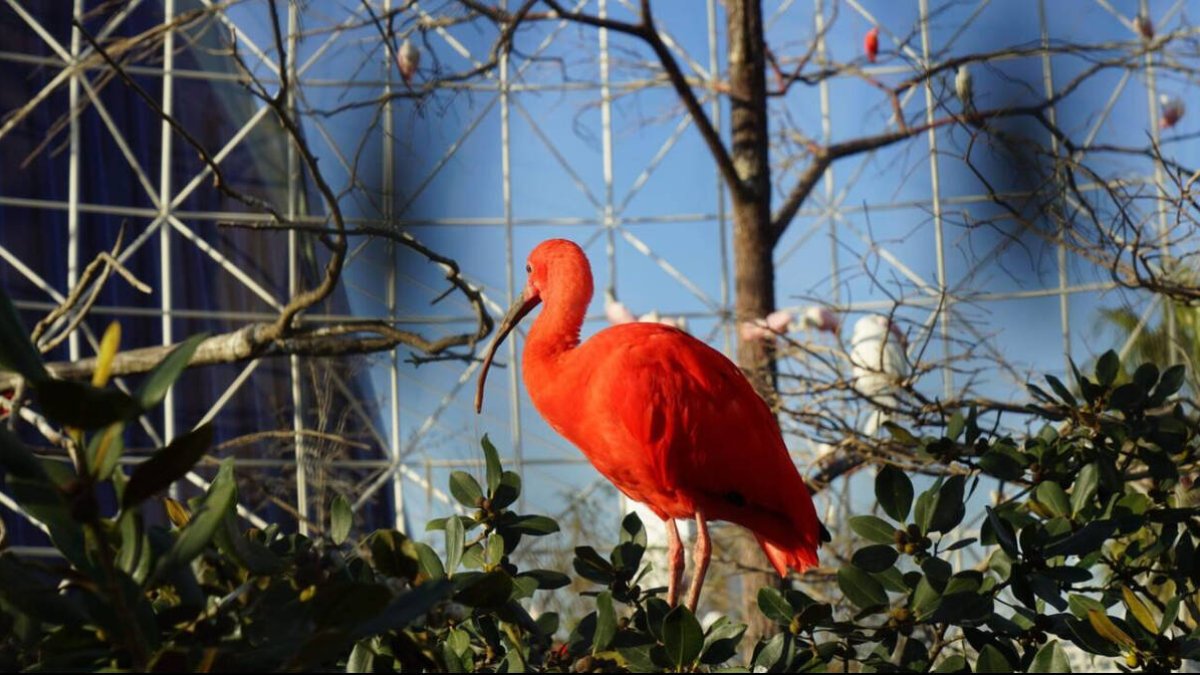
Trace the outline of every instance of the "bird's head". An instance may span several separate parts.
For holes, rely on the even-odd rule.
[[[527,278],[524,288],[501,321],[496,334],[485,355],[478,382],[475,403],[477,412],[481,411],[484,386],[489,369],[496,352],[508,335],[531,310],[544,301],[553,305],[563,302],[585,310],[593,291],[591,270],[586,256],[581,248],[573,242],[565,239],[551,239],[541,243],[529,254],[525,268]]]

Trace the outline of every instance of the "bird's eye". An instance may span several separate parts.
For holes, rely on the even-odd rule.
[[[529,263],[525,266],[525,270],[527,274],[531,274],[532,272],[532,267]]]

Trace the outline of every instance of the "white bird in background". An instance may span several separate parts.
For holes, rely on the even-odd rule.
[[[904,338],[898,327],[887,317],[872,313],[857,320],[853,328],[850,357],[854,387],[861,394],[868,397],[877,405],[885,407],[894,407],[896,403],[894,392],[908,372],[908,362],[905,353]],[[862,430],[866,436],[873,436],[889,416],[885,410],[875,410],[869,416]]]
[[[1169,129],[1174,127],[1183,116],[1185,111],[1185,106],[1182,99],[1170,97],[1163,93],[1160,97],[1160,103],[1162,108],[1159,124],[1161,129]]]
[[[640,316],[636,316],[629,308],[617,299],[612,289],[606,289],[605,294],[605,316],[611,325],[617,325],[635,322],[656,323],[677,328],[685,332],[689,331],[686,317],[681,316],[675,317],[662,316],[657,310],[653,310]]]
[[[405,84],[411,86],[411,80],[420,64],[421,56],[420,50],[411,42],[409,38],[405,38],[397,53],[397,64]]]
[[[964,115],[974,112],[973,93],[973,79],[968,64],[964,63],[957,70],[955,81],[955,86],[956,94],[962,103]]]
[[[805,309],[798,321],[794,320],[794,315],[786,310],[775,311],[762,318],[751,321],[744,321],[739,324],[739,334],[743,340],[769,340],[781,335],[802,329],[820,331],[836,335],[840,328],[840,323],[835,313],[827,307],[814,305]]]

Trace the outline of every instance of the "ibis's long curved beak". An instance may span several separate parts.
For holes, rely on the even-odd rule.
[[[481,412],[484,388],[487,375],[496,352],[507,336],[513,330],[523,317],[542,301],[537,295],[527,298],[523,292],[509,309],[500,324],[496,335],[487,350],[479,377],[475,399],[475,406],[477,413]]]

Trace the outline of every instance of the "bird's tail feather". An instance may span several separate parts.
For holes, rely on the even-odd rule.
[[[787,577],[789,567],[801,573],[807,569],[818,564],[817,552],[815,547],[806,547],[802,545],[794,548],[783,548],[759,536],[755,536],[767,557],[781,577]]]

